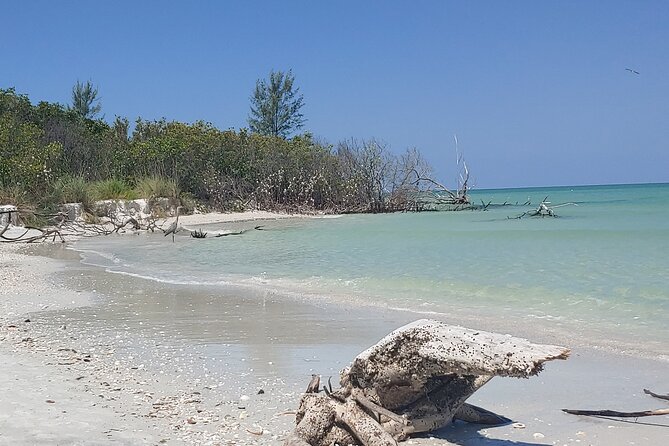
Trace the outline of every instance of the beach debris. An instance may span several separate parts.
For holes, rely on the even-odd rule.
[[[263,394],[266,392],[262,389],[259,389],[257,393],[258,395]]]
[[[611,410],[586,410],[562,409],[562,411],[569,414],[587,416],[611,417],[628,418],[634,418],[650,416],[656,416],[669,415],[669,409],[662,409],[626,412]],[[643,389],[644,393],[658,399],[669,400],[669,395],[664,395],[655,393],[647,389]]]
[[[581,410],[563,409],[563,412],[574,415],[595,416],[611,417],[632,418],[651,416],[669,415],[669,409],[663,409],[628,412],[623,412],[612,410]]]
[[[262,435],[263,435],[264,431],[262,427],[256,424],[254,424],[251,428],[247,428],[245,429],[248,433],[259,436]]]
[[[546,196],[539,205],[536,209],[529,211],[524,212],[518,216],[512,217],[507,217],[507,219],[521,219],[524,217],[558,217],[554,210],[561,207],[572,205],[577,206],[579,204],[571,202],[567,203],[562,203],[557,205],[549,206],[552,203],[548,201],[548,196]]]
[[[44,402],[51,404],[54,404],[55,402],[54,400],[48,399]]]
[[[512,424],[512,427],[518,429],[525,429],[526,427],[526,425],[522,423],[518,422]]]
[[[663,395],[655,393],[647,389],[643,389],[644,393],[656,398],[665,400],[669,400],[669,394]]]
[[[196,238],[206,238],[207,234],[206,232],[205,232],[201,229],[197,230],[191,231],[191,237]]]
[[[192,425],[197,423],[197,421],[192,417],[187,418],[187,423]]]
[[[51,213],[41,213],[24,209],[19,211],[37,217],[48,222],[48,226],[43,228],[30,226],[18,226],[10,219],[6,219],[0,230],[0,243],[32,243],[49,241],[53,242],[57,240],[64,243],[67,237],[78,237],[98,235],[108,235],[123,232],[129,227],[136,231],[141,230],[153,232],[158,229],[165,231],[156,224],[157,218],[152,215],[148,215],[143,218],[138,215],[134,217],[109,209],[104,217],[95,216],[91,214],[79,215],[71,215],[66,211]],[[11,211],[18,214],[19,210]]]
[[[448,425],[455,419],[469,422],[494,425],[508,423],[508,419],[479,407],[465,403],[468,397],[495,376],[518,377],[528,378],[539,373],[546,361],[568,358],[569,349],[558,346],[534,344],[526,340],[505,335],[472,330],[424,319],[399,328],[359,355],[340,374],[340,388],[333,391],[324,386],[324,392],[304,393],[297,412],[295,429],[285,442],[286,446],[300,445],[323,446],[333,444],[355,444],[365,446],[393,446],[415,434],[434,431]]]
[[[246,233],[252,230],[247,228],[248,229],[243,229],[238,231],[222,232],[215,235],[214,237],[224,237],[228,236],[241,235]],[[263,230],[264,225],[258,225],[253,228],[253,230]]]

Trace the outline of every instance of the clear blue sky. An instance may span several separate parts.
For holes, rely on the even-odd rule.
[[[262,1],[152,1],[4,1],[0,31],[0,88],[13,87],[33,99],[68,103],[74,81],[90,79],[99,86],[104,112],[108,121],[117,115],[150,119],[207,120],[224,129],[245,127],[250,95],[256,79],[272,70],[292,69],[305,97],[306,129],[332,143],[345,138],[378,137],[398,152],[412,145],[420,148],[445,182],[453,184],[456,176],[453,134],[457,134],[478,188],[669,181],[669,1],[492,1],[488,2],[406,1]],[[638,76],[625,70],[626,66],[641,72]]]

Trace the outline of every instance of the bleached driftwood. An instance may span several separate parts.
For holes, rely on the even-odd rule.
[[[547,201],[548,197],[547,195],[535,210],[527,211],[513,218],[518,219],[525,217],[557,217],[559,216],[555,213],[555,209],[566,206],[578,206],[578,204],[572,202],[549,206],[552,202]],[[487,206],[486,207],[484,203],[484,210],[486,210]],[[530,203],[529,199],[526,204]],[[506,218],[510,219],[513,217],[508,217]]]
[[[334,444],[360,444],[366,446],[391,446],[415,433],[431,431],[446,426],[456,418],[471,422],[497,424],[509,421],[493,413],[465,403],[468,397],[495,376],[502,376],[527,378],[540,372],[544,362],[555,359],[566,359],[570,351],[563,347],[534,344],[519,338],[447,325],[437,321],[419,320],[398,329],[356,357],[350,366],[341,372],[341,388],[333,392],[305,394],[298,409],[295,432],[286,440],[286,445],[301,445],[322,446]]]

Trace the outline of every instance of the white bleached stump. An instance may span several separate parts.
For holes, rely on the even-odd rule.
[[[287,445],[300,445],[323,446],[333,444],[360,444],[366,446],[390,446],[415,433],[432,431],[448,425],[455,418],[477,423],[498,424],[508,420],[491,412],[465,403],[468,397],[495,376],[527,378],[540,372],[546,361],[568,358],[569,349],[557,346],[534,344],[524,339],[454,326],[431,320],[419,320],[394,331],[356,357],[350,366],[341,372],[341,388],[333,392],[306,394],[302,399],[297,416],[297,426],[292,436],[286,441]]]

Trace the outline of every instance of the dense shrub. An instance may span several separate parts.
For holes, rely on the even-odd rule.
[[[101,180],[92,184],[92,189],[94,200],[106,200],[110,199],[117,200],[119,199],[124,200],[129,200],[136,199],[137,195],[134,189],[125,182],[118,179],[110,179],[106,180]]]
[[[59,104],[43,102],[33,106],[28,98],[10,89],[0,91],[0,187],[17,186],[33,203],[43,207],[67,201],[83,202],[88,207],[91,199],[131,199],[139,196],[149,199],[163,196],[174,199],[185,196],[217,209],[236,210],[255,208],[297,211],[378,212],[405,208],[407,199],[416,187],[414,171],[422,160],[415,150],[400,157],[391,154],[384,145],[376,141],[349,141],[333,146],[316,140],[308,133],[288,139],[251,133],[245,130],[220,130],[209,123],[198,121],[192,124],[162,120],[155,121],[137,120],[131,133],[128,119],[117,117],[111,125],[101,120],[87,119]]]
[[[86,211],[90,211],[93,207],[93,195],[91,185],[82,177],[76,177],[64,176],[56,181],[52,190],[52,200],[60,204],[69,203],[81,203]]]
[[[148,199],[152,199],[160,197],[176,199],[180,196],[180,190],[177,184],[174,180],[158,176],[153,176],[151,177],[146,177],[139,180],[136,185],[135,190],[138,197]]]

